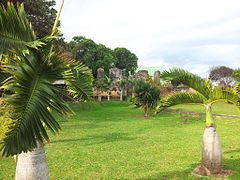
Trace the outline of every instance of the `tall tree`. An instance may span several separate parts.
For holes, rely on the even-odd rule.
[[[214,87],[211,81],[205,80],[198,76],[186,71],[181,69],[173,68],[168,72],[166,71],[162,73],[162,79],[167,77],[180,82],[190,87],[196,91],[194,92],[178,92],[171,94],[162,100],[161,104],[158,106],[158,110],[162,110],[165,108],[173,106],[180,104],[189,103],[194,103],[201,104],[205,107],[206,115],[206,125],[203,137],[202,152],[202,166],[208,169],[209,172],[213,174],[218,174],[222,169],[222,154],[220,141],[218,135],[216,131],[216,126],[215,122],[213,118],[212,110],[212,106],[216,101],[226,100],[231,102],[239,106],[239,99],[238,95],[234,93],[231,89],[227,89],[222,87]]]
[[[233,76],[232,78],[233,73],[233,69],[230,68],[225,66],[217,66],[219,67],[215,67],[211,68],[209,76],[209,79],[213,80],[211,81],[215,81],[217,82],[223,86],[231,86],[231,84],[233,81]]]
[[[73,55],[73,57],[85,63],[92,70],[94,77],[96,77],[98,68],[103,68],[108,75],[109,69],[113,67],[115,61],[115,57],[112,51],[112,50],[101,44],[96,44],[93,40],[85,38],[86,37],[81,36],[77,36],[73,38],[73,39],[69,44],[70,49]]]
[[[137,56],[133,53],[131,53],[128,49],[124,48],[119,48],[119,47],[114,49],[114,54],[116,58],[115,66],[120,69],[126,69],[127,73],[133,75],[135,72],[138,66],[137,62],[138,60]]]

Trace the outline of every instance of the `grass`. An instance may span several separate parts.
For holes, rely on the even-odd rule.
[[[125,103],[117,102],[96,103],[76,104],[72,105],[76,112],[75,116],[69,117],[65,122],[60,118],[58,118],[63,130],[59,135],[51,137],[52,142],[46,145],[46,152],[49,168],[50,179],[153,179],[196,179],[191,174],[192,170],[200,163],[201,155],[201,144],[204,127],[204,123],[200,120],[193,118],[189,124],[182,124],[179,114],[175,113],[165,112],[147,120],[143,118],[143,112]],[[223,148],[223,156],[224,168],[233,170],[236,173],[228,179],[240,179],[240,138],[239,134],[240,120],[231,118],[226,119],[222,118],[217,118],[217,128]],[[5,158],[0,161],[0,179],[14,179],[15,165],[12,158]],[[219,108],[227,111],[236,113],[232,105],[227,104],[227,108],[219,104]],[[199,107],[191,105],[186,106],[181,106],[176,108],[187,108],[198,111]]]

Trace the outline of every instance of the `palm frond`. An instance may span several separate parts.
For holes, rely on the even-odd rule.
[[[24,10],[23,4],[19,5],[18,9],[17,11],[12,3],[8,3],[6,10],[4,6],[0,6],[0,53],[1,53],[8,50],[15,49],[22,49],[28,47],[35,48],[40,47],[45,44],[40,40],[36,40],[36,37],[33,29],[30,23],[28,22],[26,14]]]
[[[182,69],[177,68],[173,68],[168,71],[164,71],[161,75],[161,78],[169,80],[175,80],[180,82],[183,84],[188,86],[197,91],[207,98],[209,98],[209,96],[212,90],[212,87],[211,82],[207,81],[200,77]]]
[[[6,81],[2,87],[6,90],[10,91],[14,93],[5,100],[13,107],[12,118],[14,121],[9,131],[3,141],[2,150],[3,148],[3,155],[7,156],[27,151],[37,146],[36,145],[36,139],[42,143],[44,140],[49,141],[48,135],[42,123],[43,121],[49,129],[54,133],[58,132],[60,129],[59,125],[48,109],[49,108],[61,114],[66,114],[72,112],[68,106],[59,96],[59,90],[51,82],[62,76],[56,74],[61,72],[55,69],[57,68],[52,66],[52,64],[43,64],[44,60],[39,55],[30,55],[22,55],[18,61],[15,60],[11,65],[6,66],[6,70],[11,74],[11,78]]]
[[[240,101],[240,97],[235,93],[233,89],[225,89],[221,87],[215,87],[212,93],[210,100],[210,102],[214,103],[216,101],[221,100],[225,100],[235,104],[239,109]]]
[[[192,93],[190,92],[178,92],[171,94],[162,100],[161,100],[159,105],[157,107],[157,112],[159,112],[166,108],[180,104],[193,103],[198,103],[203,104],[207,99],[201,94],[197,92]]]
[[[68,69],[66,69],[61,79],[65,81],[67,85],[67,89],[73,98],[75,98],[79,100],[88,100],[91,95],[92,97],[92,86],[93,76],[91,71],[87,66],[80,62],[76,60],[69,57],[67,57],[63,54],[56,56],[56,58],[57,58],[65,64]],[[56,59],[52,61],[56,61]]]

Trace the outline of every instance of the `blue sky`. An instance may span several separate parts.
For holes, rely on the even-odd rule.
[[[210,68],[214,66],[223,65],[235,68],[240,67],[240,0],[65,0],[65,4],[61,16],[61,30],[68,42],[74,35],[81,35],[92,39],[97,43],[101,43],[111,48],[120,47],[125,47],[137,55],[139,59],[139,66],[160,66],[166,69],[176,66],[187,69],[206,78]],[[56,8],[59,7],[61,0],[56,0],[57,4]]]

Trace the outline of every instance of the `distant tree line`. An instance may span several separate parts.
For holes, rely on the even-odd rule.
[[[96,43],[91,39],[86,38],[82,36],[75,36],[69,44],[69,49],[72,54],[73,58],[78,59],[82,61],[92,70],[94,77],[96,77],[98,68],[103,68],[107,75],[109,73],[109,69],[115,67],[121,69],[126,69],[127,74],[130,75],[134,74],[138,66],[137,62],[138,60],[137,56],[133,53],[131,52],[127,49],[118,47],[113,50],[109,48],[102,44],[98,44]]]

